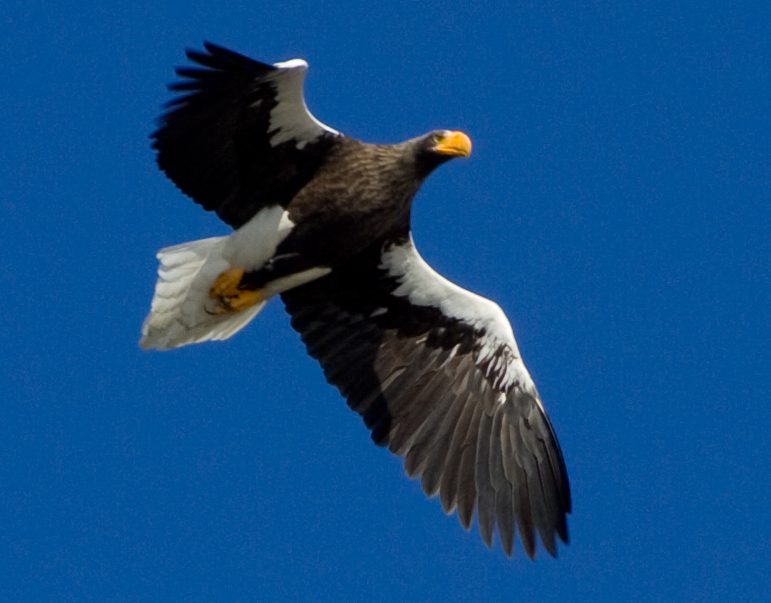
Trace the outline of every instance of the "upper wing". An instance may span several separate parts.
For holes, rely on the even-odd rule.
[[[180,189],[207,210],[214,210],[223,221],[238,229],[263,207],[277,204],[285,206],[312,177],[330,148],[342,135],[317,121],[308,111],[303,96],[303,82],[308,64],[298,59],[270,66],[253,60],[210,43],[204,43],[207,53],[187,50],[187,57],[204,68],[177,68],[176,73],[186,79],[168,86],[172,91],[186,93],[167,104],[168,110],[161,118],[159,128],[152,136],[159,166]]]
[[[431,269],[417,253],[410,237],[398,240],[375,245],[366,253],[326,277],[282,294],[294,328],[300,332],[310,354],[322,364],[327,380],[338,388],[352,409],[361,414],[375,442],[406,458],[405,467],[410,477],[422,476],[422,487],[429,497],[439,493],[444,510],[450,514],[456,507],[462,525],[468,530],[476,507],[481,536],[490,547],[496,523],[504,552],[511,554],[516,529],[528,556],[535,556],[535,531],[550,554],[556,555],[555,535],[568,542],[566,515],[571,508],[567,473],[557,439],[531,379],[519,355],[510,325],[498,306],[447,281]]]

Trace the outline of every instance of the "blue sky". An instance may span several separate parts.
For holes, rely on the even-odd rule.
[[[771,572],[770,354],[771,324],[771,41],[768,3],[627,2],[414,2],[170,3],[25,0],[5,6],[2,18],[0,282],[3,286],[0,451],[0,599],[18,601],[620,601],[765,601]],[[415,202],[413,230],[420,252],[441,274],[494,300],[505,309],[561,441],[572,485],[571,542],[554,561],[541,550],[534,564],[518,549],[511,560],[462,528],[403,474],[400,461],[372,445],[367,431],[305,353],[278,301],[233,340],[163,353],[141,353],[136,342],[153,290],[158,248],[229,231],[186,198],[156,168],[148,140],[185,47],[199,47],[205,38],[271,63],[301,56],[311,64],[306,86],[308,106],[325,124],[368,142],[396,142],[436,128],[462,129],[474,140],[473,156],[441,167],[425,185]]]

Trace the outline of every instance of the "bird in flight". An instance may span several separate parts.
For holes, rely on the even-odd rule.
[[[142,326],[141,348],[165,350],[199,342],[229,338],[250,322],[273,296],[280,296],[310,355],[319,362],[327,379],[363,419],[375,443],[402,457],[408,476],[420,479],[426,496],[438,495],[445,513],[456,511],[462,527],[469,530],[475,513],[482,538],[490,548],[496,528],[503,551],[511,556],[517,532],[526,555],[534,559],[537,537],[552,556],[557,554],[556,537],[568,543],[567,515],[571,510],[568,476],[558,441],[533,382],[521,358],[509,321],[497,304],[453,284],[434,271],[419,255],[410,232],[410,210],[417,191],[433,170],[453,158],[470,156],[471,142],[463,132],[438,130],[395,145],[367,144],[344,135],[318,121],[306,108],[302,87],[308,63],[298,59],[267,65],[207,42],[204,51],[186,51],[195,66],[176,69],[181,80],[168,86],[175,94],[152,137],[159,167],[184,194],[234,228],[233,234],[180,244],[160,250],[157,282],[150,312]]]

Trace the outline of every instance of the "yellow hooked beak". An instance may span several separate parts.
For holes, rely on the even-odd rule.
[[[460,131],[449,132],[436,144],[435,149],[439,153],[455,157],[456,156],[468,157],[471,153],[472,144],[468,136]]]

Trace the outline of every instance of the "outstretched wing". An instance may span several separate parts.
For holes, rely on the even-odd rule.
[[[282,294],[294,328],[300,333],[309,353],[320,362],[328,379],[363,418],[377,444],[405,457],[405,469],[411,477],[422,476],[422,487],[429,497],[438,493],[446,514],[456,509],[461,523],[468,530],[476,508],[481,536],[491,547],[495,525],[504,551],[511,556],[516,530],[528,556],[534,558],[537,532],[547,552],[556,556],[555,535],[568,542],[566,515],[571,509],[567,472],[556,436],[518,351],[509,322],[496,304],[454,285],[433,271],[419,256],[409,236],[377,244],[345,267],[335,268],[328,276]]]
[[[342,135],[322,124],[308,112],[303,96],[303,82],[308,63],[298,59],[273,65],[266,65],[210,43],[204,43],[207,52],[187,51],[188,58],[204,68],[177,68],[176,73],[185,79],[169,86],[170,90],[184,94],[169,102],[157,130],[152,136],[159,166],[180,189],[207,210],[214,210],[222,220],[236,229],[244,224],[263,207],[277,205],[285,206],[312,177],[328,151]]]

